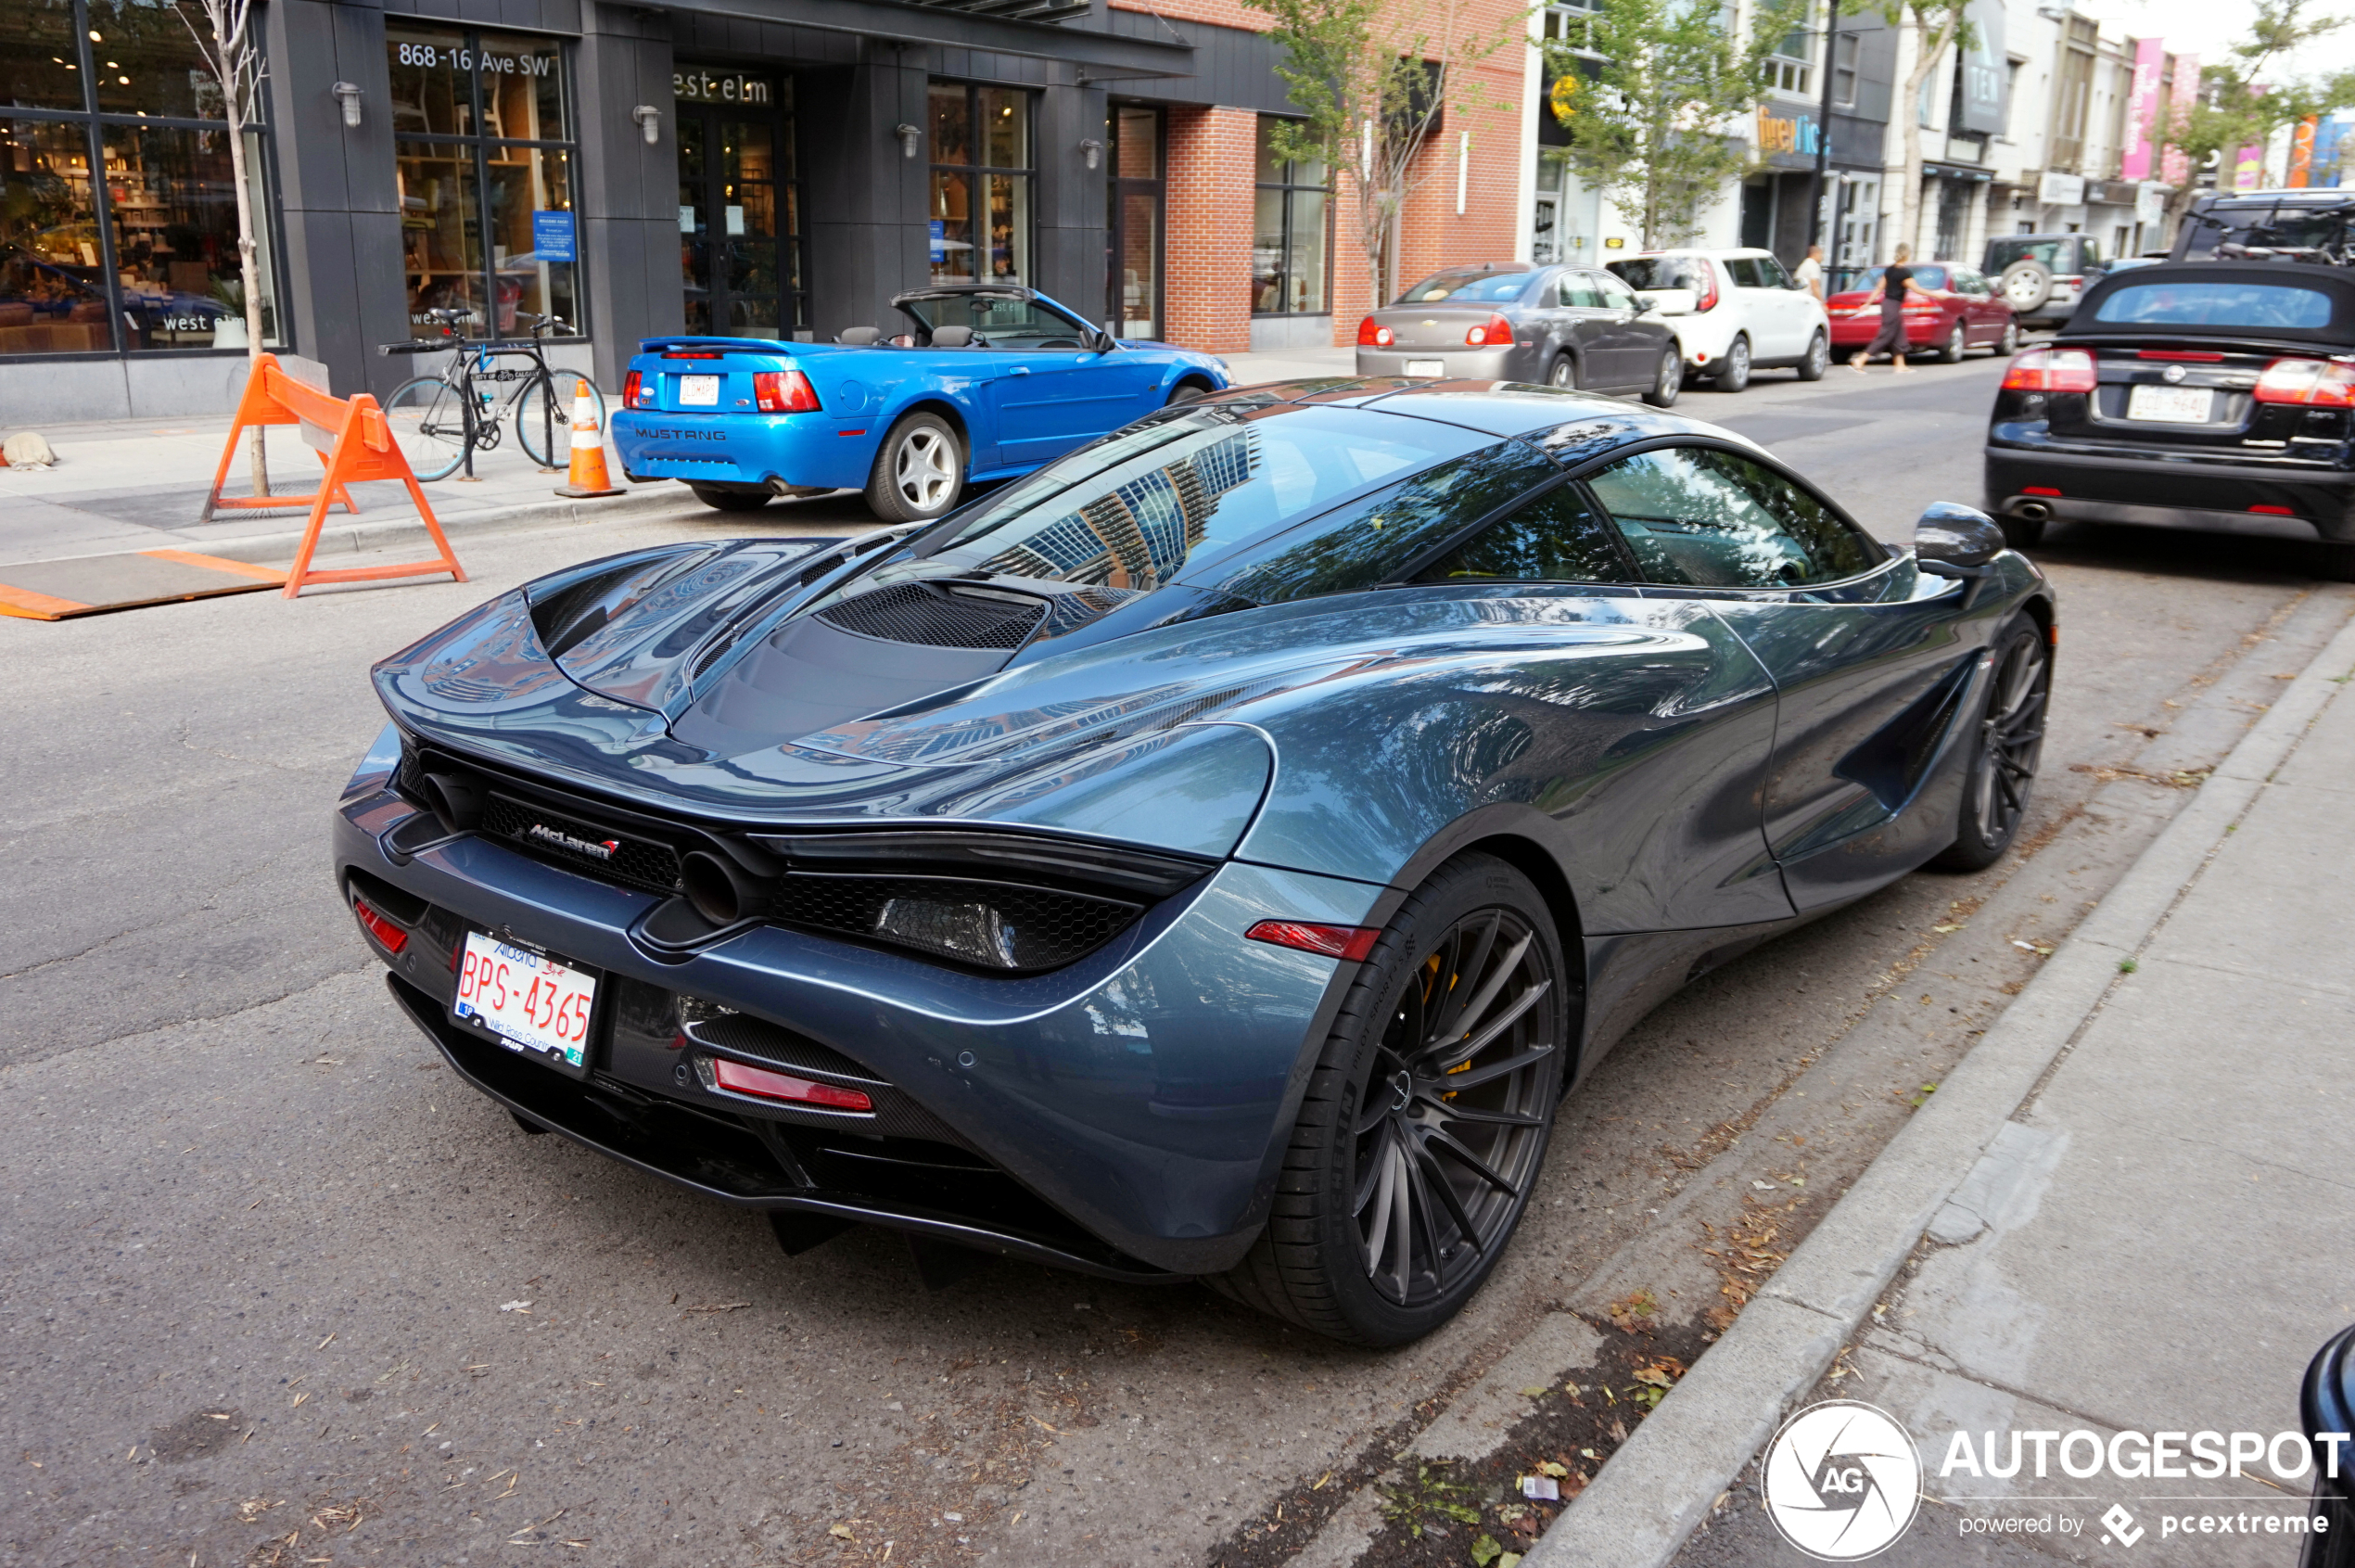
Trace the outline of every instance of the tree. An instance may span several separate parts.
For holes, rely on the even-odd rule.
[[[259,44],[252,32],[253,0],[185,0],[177,8],[222,91],[238,223],[237,248],[249,361],[258,363],[265,341],[260,287],[252,181],[246,142],[246,128],[257,120],[258,98],[264,73]],[[264,427],[255,427],[249,433],[249,464],[254,495],[269,495]],[[191,10],[202,15],[201,28]]]
[[[2229,159],[2243,147],[2264,144],[2275,130],[2315,115],[2355,105],[2355,70],[2342,70],[2322,79],[2268,83],[2260,79],[2270,66],[2347,25],[2348,18],[2306,16],[2313,0],[2258,0],[2250,36],[2228,49],[2226,60],[2203,67],[2195,102],[2170,114],[2165,143],[2187,160],[2187,177],[2168,198],[2165,229],[2170,236],[2196,194],[2195,175],[2213,159]],[[2226,185],[2226,169],[2220,164],[2219,186]]]
[[[1763,0],[1745,43],[1723,9],[1693,0],[1599,0],[1595,9],[1572,19],[1580,37],[1550,40],[1545,45],[1547,77],[1557,79],[1556,102],[1568,101],[1569,159],[1583,184],[1604,191],[1623,212],[1636,214],[1646,249],[1685,240],[1699,231],[1701,210],[1748,167],[1750,156],[1745,137],[1729,134],[1728,122],[1753,108],[1763,95],[1765,61],[1805,14],[1807,0]]]
[[[1923,178],[1922,128],[1917,108],[1926,84],[1956,42],[1967,42],[1965,14],[1968,0],[1881,0],[1880,11],[1885,20],[1912,35],[1915,46],[1911,68],[1891,112],[1903,122],[1903,161],[1899,237],[1910,247],[1918,242]]]
[[[1417,165],[1432,130],[1451,100],[1458,112],[1502,105],[1483,93],[1469,70],[1495,53],[1526,23],[1520,13],[1483,32],[1472,19],[1470,0],[1439,0],[1432,6],[1405,6],[1391,0],[1242,0],[1272,19],[1268,35],[1283,55],[1275,68],[1303,118],[1269,128],[1270,151],[1279,159],[1322,166],[1349,176],[1360,246],[1368,269],[1369,300],[1378,305],[1391,299],[1398,287],[1397,221],[1409,195],[1432,172]],[[1417,24],[1435,19],[1436,34]]]

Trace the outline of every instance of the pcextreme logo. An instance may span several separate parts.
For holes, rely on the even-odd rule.
[[[1769,1517],[1789,1545],[1818,1562],[1848,1562],[1872,1557],[1894,1542],[1910,1525],[1920,1501],[1922,1471],[1914,1441],[1902,1424],[1875,1406],[1835,1399],[1810,1406],[1787,1421],[1769,1445],[1761,1473],[1762,1500]]]

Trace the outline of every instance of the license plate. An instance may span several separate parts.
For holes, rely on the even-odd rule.
[[[721,376],[714,375],[683,375],[678,377],[679,400],[682,406],[718,406]]]
[[[2127,414],[2129,420],[2184,424],[2209,423],[2213,394],[2209,389],[2172,387],[2141,383],[2131,388]]]
[[[1406,363],[1405,374],[1411,376],[1443,377],[1445,374],[1445,363],[1441,360],[1410,360]]]
[[[453,1016],[496,1035],[508,1048],[580,1078],[588,1077],[586,1045],[596,986],[593,975],[543,954],[475,932],[467,933],[464,945]]]

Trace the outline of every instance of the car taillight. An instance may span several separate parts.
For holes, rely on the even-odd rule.
[[[1371,315],[1362,319],[1357,335],[1357,345],[1363,347],[1390,347],[1394,341],[1394,335],[1391,328],[1379,325]]]
[[[1698,296],[1694,309],[1698,312],[1709,312],[1719,302],[1719,291],[1714,269],[1704,262],[1696,264],[1704,283],[1704,287]]]
[[[759,1098],[847,1111],[872,1112],[872,1100],[863,1092],[748,1065],[721,1057],[710,1058],[715,1081],[720,1089]]]
[[[2259,378],[2254,395],[2258,402],[2342,409],[2355,406],[2355,363],[2303,358],[2284,358],[2272,362]]]
[[[1362,961],[1371,950],[1381,933],[1379,929],[1285,921],[1261,921],[1246,931],[1246,938],[1348,961]]]
[[[1509,346],[1513,339],[1514,330],[1510,323],[1500,314],[1492,314],[1486,322],[1474,325],[1468,330],[1465,339],[1466,344],[1472,347],[1494,346]]]
[[[408,933],[377,911],[363,899],[354,897],[352,906],[356,916],[362,924],[390,954],[397,955],[402,951],[408,939]]]
[[[2093,353],[2085,350],[2060,348],[2035,348],[2014,356],[2002,384],[2002,389],[2084,393],[2094,391],[2097,379]]]
[[[625,408],[636,408],[647,406],[643,396],[643,376],[639,371],[631,370],[626,374],[623,394],[623,401]]]
[[[813,389],[804,374],[795,370],[781,372],[756,372],[753,377],[756,403],[758,410],[765,413],[819,412],[821,406]]]

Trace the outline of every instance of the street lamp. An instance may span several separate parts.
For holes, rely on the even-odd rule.
[[[362,106],[363,91],[356,83],[339,80],[331,86],[331,94],[338,102],[344,125],[349,129],[356,129],[362,125]]]
[[[659,138],[660,111],[653,106],[640,105],[632,109],[632,117],[641,128],[644,142],[650,146],[657,145]]]
[[[916,158],[919,143],[922,134],[918,126],[902,121],[895,126],[893,132],[900,140],[904,158],[911,160]]]
[[[1097,169],[1104,145],[1101,141],[1092,138],[1081,140],[1078,146],[1084,157],[1086,168],[1091,172]]]

